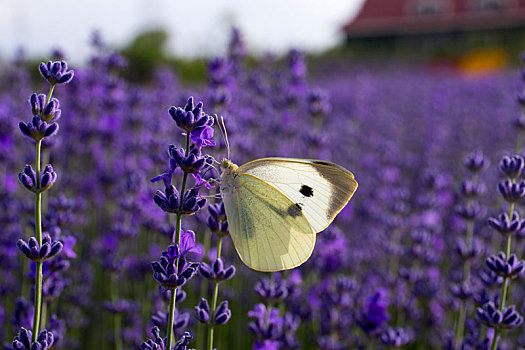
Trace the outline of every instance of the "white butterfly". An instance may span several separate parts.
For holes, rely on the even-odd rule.
[[[239,167],[227,159],[223,160],[220,189],[226,212],[231,237],[241,260],[250,268],[261,271],[277,271],[291,269],[304,263],[311,255],[315,244],[316,233],[325,229],[348,202],[357,188],[357,184],[352,173],[339,165],[325,161],[283,158],[264,158],[249,162]]]

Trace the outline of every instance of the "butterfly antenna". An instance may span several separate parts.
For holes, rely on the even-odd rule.
[[[221,115],[220,120],[219,127],[227,148],[227,159],[230,160],[230,148],[228,138],[228,136],[224,120],[224,119]]]

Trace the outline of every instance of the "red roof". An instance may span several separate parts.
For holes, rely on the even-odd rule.
[[[350,37],[380,36],[473,30],[482,29],[510,28],[525,27],[525,0],[365,0],[364,4],[356,17],[343,27],[343,31]]]

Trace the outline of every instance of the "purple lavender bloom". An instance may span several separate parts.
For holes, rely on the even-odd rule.
[[[196,244],[195,237],[195,233],[191,230],[185,231],[181,230],[180,235],[180,256],[185,257],[190,253],[194,253],[199,256],[203,254],[203,249],[200,244]],[[172,238],[172,241],[175,241],[175,231]]]
[[[47,97],[45,94],[39,94],[33,93],[30,97],[29,101],[31,106],[33,116],[39,116],[41,117],[43,111],[46,105],[46,101]]]
[[[316,88],[311,90],[308,94],[307,98],[309,113],[315,116],[326,116],[332,111],[332,107],[329,100],[330,100],[328,93],[324,89]]]
[[[214,146],[217,144],[213,139],[214,135],[214,130],[212,126],[214,122],[213,117],[208,117],[206,123],[196,123],[196,127],[191,131],[190,135],[190,139],[195,145],[199,147]]]
[[[360,316],[358,322],[362,329],[368,334],[372,334],[382,327],[382,325],[387,322],[390,318],[387,310],[389,302],[386,290],[380,288],[367,298],[364,306],[360,313]]]
[[[279,310],[275,308],[271,308],[267,309],[265,305],[261,303],[254,305],[254,309],[248,312],[248,316],[253,319],[248,325],[248,327],[253,334],[259,339],[276,339],[278,335],[279,329],[282,325],[282,321],[279,315]]]
[[[482,213],[482,208],[477,202],[473,202],[469,204],[471,205],[460,205],[456,206],[455,211],[455,212],[465,220],[473,220]]]
[[[216,88],[221,87],[221,89],[217,89],[212,91],[228,91],[233,85],[234,81],[232,73],[233,67],[232,62],[226,58],[220,57],[214,57],[208,61],[207,65],[208,71],[208,75],[210,82],[211,87]]]
[[[23,172],[19,173],[18,177],[20,181],[24,186],[24,187],[33,192],[36,192],[36,173],[30,165],[26,164]],[[40,192],[43,192],[51,188],[56,181],[57,177],[57,173],[53,171],[53,168],[49,163],[44,169],[41,175],[40,188]]]
[[[256,340],[253,345],[252,350],[279,350],[280,348],[280,344],[278,341],[266,339],[264,340]]]
[[[21,327],[18,333],[15,337],[12,344],[12,350],[47,350],[52,348],[54,341],[53,334],[47,330],[43,330],[38,336],[35,342],[31,342],[32,335],[31,331]]]
[[[62,252],[63,244],[59,241],[55,241],[53,242],[49,234],[45,234],[42,240],[42,245],[39,247],[38,241],[35,237],[31,237],[27,243],[21,239],[18,240],[17,245],[18,249],[28,258],[36,262],[42,262],[52,258],[56,256]]]
[[[464,166],[470,171],[473,173],[477,173],[489,166],[489,162],[488,160],[481,151],[477,151],[470,153],[466,158],[464,162]]]
[[[503,198],[508,202],[512,203],[520,201],[525,197],[525,180],[517,183],[510,182],[512,181],[508,179],[498,184],[498,189]]]
[[[189,280],[194,276],[200,263],[192,262],[187,263],[184,258],[180,255],[179,250],[177,245],[173,245],[168,248],[168,251],[163,251],[159,261],[152,262],[153,274],[154,279],[166,290],[173,290],[184,285]]]
[[[179,193],[173,185],[169,184],[166,187],[164,192],[157,190],[153,197],[154,202],[164,211],[170,213],[177,213],[179,210],[180,202],[179,197]],[[155,178],[150,181],[159,181]]]
[[[42,76],[45,79],[52,85],[61,84],[67,84],[72,80],[74,75],[74,71],[68,69],[67,63],[64,61],[49,61],[46,63],[42,62],[39,66],[39,69]]]
[[[15,304],[15,308],[11,322],[11,324],[17,327],[20,325],[24,327],[29,328],[32,326],[32,322],[34,314],[34,309],[32,305],[23,298],[21,297],[16,299]]]
[[[476,257],[482,253],[484,249],[483,245],[481,241],[476,239],[472,240],[470,247],[467,246],[467,242],[463,239],[457,239],[455,249],[457,254],[463,259],[471,259]]]
[[[214,325],[223,325],[227,323],[231,317],[231,311],[228,307],[229,302],[226,300],[222,302],[221,302],[215,311],[214,315],[214,319],[213,321]]]
[[[182,214],[190,215],[194,214],[206,205],[207,201],[205,198],[199,198],[198,196],[199,188],[194,188],[185,192],[183,198],[183,203],[181,209]]]
[[[173,106],[169,109],[169,113],[176,123],[178,127],[188,132],[193,143],[200,146],[212,145],[216,144],[211,139],[213,136],[213,132],[206,128],[211,128],[214,122],[214,118],[208,115],[203,112],[203,103],[199,102],[195,107],[194,104],[193,97],[190,97],[187,102],[186,106],[183,108]]]
[[[59,100],[53,97],[46,105],[46,95],[42,94],[37,94],[33,93],[30,97],[29,101],[31,106],[33,116],[38,116],[44,121],[49,123],[53,118],[55,121],[59,119],[61,114],[61,110],[59,108]]]
[[[463,196],[467,198],[472,198],[477,197],[485,193],[486,192],[486,188],[485,184],[481,183],[474,182],[471,180],[466,180],[461,183],[460,187],[460,191]]]
[[[198,321],[202,323],[208,324],[210,321],[210,316],[211,310],[208,302],[205,298],[201,298],[201,299],[200,303],[196,306],[194,307],[195,315]]]
[[[149,339],[145,342],[142,343],[140,347],[143,350],[165,350],[165,341],[160,335],[160,329],[156,326],[152,328],[153,339]]]
[[[77,239],[73,236],[66,236],[61,238],[61,240],[63,244],[63,251],[62,251],[65,256],[70,259],[73,259],[77,257],[77,255],[73,249],[76,243]]]
[[[525,270],[525,261],[518,259],[515,254],[511,254],[507,260],[505,254],[505,253],[500,251],[498,254],[489,257],[485,261],[486,266],[496,274],[499,276],[513,279],[517,279]]]
[[[468,282],[463,282],[465,283],[454,284],[450,287],[451,293],[451,294],[460,299],[463,300],[470,298],[473,294],[473,289],[470,283]]]
[[[412,335],[401,328],[395,328],[389,327],[383,330],[379,336],[379,338],[383,344],[390,347],[399,348],[404,346],[411,342],[413,338]]]
[[[142,350],[166,350],[166,339],[163,339],[160,335],[160,330],[156,326],[152,328],[153,339],[149,339],[145,342],[141,343],[140,348]],[[189,343],[193,337],[189,332],[185,332],[182,336],[180,340],[176,343],[172,350],[186,350]]]
[[[209,205],[208,210],[209,214],[207,218],[206,223],[209,229],[215,234],[219,236],[223,236],[229,234],[229,230],[224,205],[222,201],[221,203],[217,204]]]
[[[36,192],[36,173],[33,169],[31,165],[27,164],[26,165],[24,169],[22,173],[21,171],[18,176],[20,181],[24,186],[24,187],[33,192]]]
[[[511,157],[505,155],[501,160],[499,166],[500,171],[508,177],[508,178],[513,179],[519,178],[521,175],[525,166],[525,160],[520,155],[515,155]]]
[[[175,350],[186,350],[189,343],[193,338],[191,334],[189,332],[185,332],[179,341],[175,344],[174,349]]]
[[[234,277],[236,268],[232,265],[225,267],[223,262],[221,258],[217,258],[211,266],[204,262],[200,264],[199,268],[199,272],[202,276],[215,282],[215,283],[219,283],[230,279]]]
[[[44,168],[43,174],[42,172],[41,176],[40,191],[43,192],[47,190],[53,186],[56,181],[58,176],[57,176],[56,172],[53,171],[53,167],[49,164]]]
[[[515,309],[514,305],[503,309],[503,312],[500,312],[494,303],[491,301],[485,304],[484,304],[482,308],[477,308],[477,315],[480,317],[481,321],[489,327],[498,327],[510,329],[519,326],[523,321],[522,317]]]
[[[254,288],[255,292],[266,302],[276,302],[283,301],[288,295],[288,289],[286,281],[282,279],[276,279],[272,284],[268,278],[263,278],[257,282]]]
[[[234,27],[231,31],[230,36],[230,40],[228,44],[228,56],[232,59],[236,60],[246,56],[247,50],[244,42],[242,38],[242,34],[239,29]]]
[[[497,218],[492,217],[488,219],[488,223],[491,228],[497,231],[504,236],[514,235],[515,233],[524,229],[525,227],[525,219],[520,218],[518,212],[514,211],[511,218],[510,218],[508,213],[505,212],[500,214]]]
[[[19,123],[19,127],[21,131],[24,135],[33,139],[36,141],[39,141],[56,134],[59,128],[58,124],[54,122],[50,124],[44,121],[38,116],[34,116],[32,121],[26,123],[22,122]]]
[[[207,158],[201,155],[201,149],[197,147],[192,148],[189,152],[188,156],[185,156],[185,152],[184,149],[178,148],[171,144],[168,151],[170,158],[175,161],[175,165],[181,168],[184,172],[189,173],[196,173],[201,171],[208,165]]]

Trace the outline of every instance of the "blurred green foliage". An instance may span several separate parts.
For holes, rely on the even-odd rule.
[[[204,58],[186,59],[168,56],[166,46],[168,38],[168,33],[163,29],[153,29],[139,34],[130,43],[120,50],[120,54],[126,58],[128,62],[128,66],[124,74],[129,81],[136,82],[147,82],[151,80],[154,72],[158,67],[162,66],[171,68],[177,71],[177,74],[181,82],[188,84],[197,83],[202,83],[206,81],[206,61]]]

